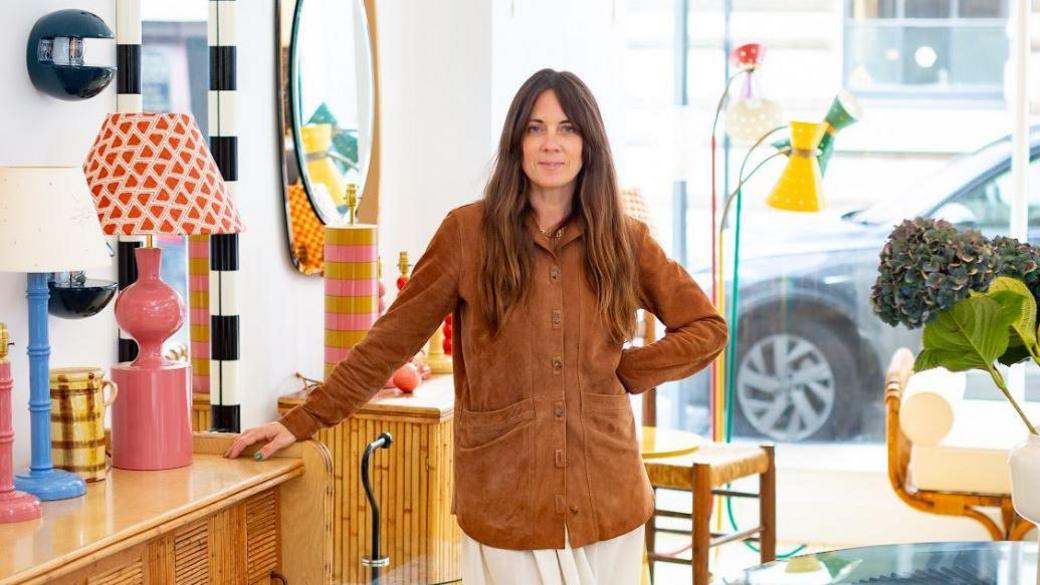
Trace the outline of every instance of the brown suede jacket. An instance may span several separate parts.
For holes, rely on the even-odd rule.
[[[641,222],[630,218],[627,226],[638,255],[639,304],[666,325],[665,336],[647,346],[626,348],[611,341],[597,309],[596,297],[585,277],[584,220],[573,218],[556,244],[541,234],[532,217],[528,222],[536,247],[530,302],[513,310],[493,339],[477,303],[483,202],[475,202],[448,213],[397,299],[366,335],[303,404],[286,414],[280,421],[300,440],[351,415],[377,392],[396,369],[419,350],[448,313],[453,313],[453,351],[455,392],[454,493],[453,508],[462,529],[476,541],[497,548],[520,550],[563,548],[565,525],[573,548],[628,533],[649,520],[654,497],[641,459],[629,394],[689,376],[706,366],[725,347],[727,326],[686,270],[668,257]]]

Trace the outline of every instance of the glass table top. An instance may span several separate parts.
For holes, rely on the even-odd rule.
[[[1033,542],[962,542],[948,543],[901,544],[848,549],[799,556],[723,575],[720,582],[726,585],[819,585],[840,584],[860,585],[1031,585],[1037,582],[1037,544]]]

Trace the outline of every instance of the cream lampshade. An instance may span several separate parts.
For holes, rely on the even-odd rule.
[[[0,272],[49,273],[108,266],[111,261],[94,205],[81,168],[77,167],[0,167]]]

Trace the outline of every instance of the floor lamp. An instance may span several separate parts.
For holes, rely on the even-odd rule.
[[[787,154],[788,160],[783,172],[766,200],[767,205],[776,209],[801,212],[819,211],[824,205],[822,189],[823,172],[833,150],[833,139],[837,131],[861,119],[862,112],[852,95],[842,91],[833,101],[823,122],[817,123],[792,121],[789,126],[790,138],[772,144],[777,150],[754,166],[746,176],[744,170],[752,152],[774,134],[788,127],[779,127],[762,135],[748,151],[740,168],[737,188],[726,199],[718,232],[720,241],[731,206],[735,202],[734,247],[732,277],[732,299],[729,318],[731,331],[725,377],[725,403],[724,440],[729,443],[732,433],[733,396],[736,379],[736,350],[739,333],[739,266],[741,235],[742,190],[746,181],[770,159]],[[733,529],[738,529],[731,500],[727,499],[724,508]],[[804,549],[804,545],[800,545],[778,557],[783,558],[790,557]]]
[[[781,109],[777,103],[764,97],[759,87],[758,80],[766,48],[758,43],[748,43],[737,47],[731,52],[730,58],[736,70],[726,81],[715,111],[710,144],[711,154],[711,223],[712,243],[711,255],[712,281],[711,299],[720,313],[725,312],[725,299],[722,290],[722,242],[717,213],[718,199],[716,188],[716,157],[718,128],[720,120],[725,112],[724,125],[726,134],[738,141],[751,142],[780,125]],[[725,354],[721,354],[713,363],[710,370],[710,407],[712,440],[722,441],[724,374],[726,370]],[[739,80],[743,81],[739,91],[735,96],[731,91],[734,83]]]
[[[107,266],[112,263],[82,171],[79,167],[1,167],[0,172],[0,248],[5,252],[0,257],[0,272],[27,272],[29,330],[31,462],[28,472],[15,475],[14,484],[18,490],[32,494],[45,501],[64,499],[84,495],[86,488],[83,479],[71,472],[54,469],[51,456],[49,376],[48,297],[47,274]]]

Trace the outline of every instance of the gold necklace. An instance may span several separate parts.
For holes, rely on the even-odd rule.
[[[548,233],[546,230],[539,228],[539,230],[543,236],[552,239],[558,239],[562,237],[564,231],[564,227],[559,229],[553,234]]]

